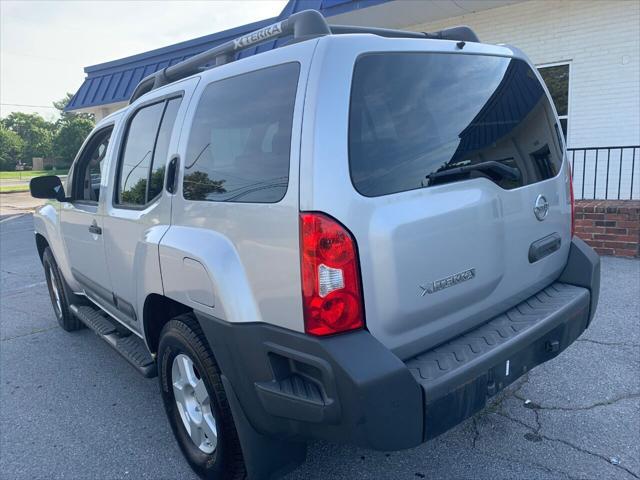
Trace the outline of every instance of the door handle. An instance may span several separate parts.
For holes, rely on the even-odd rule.
[[[170,160],[167,171],[166,185],[166,189],[169,193],[174,194],[177,189],[176,186],[177,175],[177,171],[179,159],[179,155],[175,154]]]
[[[93,234],[101,235],[102,233],[102,228],[100,227],[94,222],[88,228],[89,232]]]

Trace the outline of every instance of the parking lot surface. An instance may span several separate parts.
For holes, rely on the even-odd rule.
[[[578,341],[558,357],[532,371],[494,399],[486,410],[433,441],[408,451],[386,453],[321,442],[310,444],[307,463],[288,476],[286,480],[311,479],[640,479],[640,261],[607,257],[603,259],[601,301],[593,324]],[[10,214],[0,218],[0,477],[8,479],[195,479],[174,440],[162,408],[157,379],[145,380],[107,345],[87,329],[68,334],[57,326],[36,252],[31,215]]]

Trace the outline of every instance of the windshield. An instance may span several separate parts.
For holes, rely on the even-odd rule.
[[[524,61],[501,57],[460,54],[402,53],[368,53],[357,60],[353,78],[350,112],[349,145],[350,169],[355,188],[365,196],[376,196],[480,177],[490,180],[505,189],[512,189],[553,177],[558,173],[562,160],[562,142],[553,109],[535,74]]]

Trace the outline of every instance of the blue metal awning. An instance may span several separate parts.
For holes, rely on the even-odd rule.
[[[326,17],[376,5],[391,0],[290,0],[279,16],[165,47],[118,60],[87,67],[84,70],[87,75],[84,82],[64,110],[69,111],[128,101],[139,81],[158,70],[180,62],[188,58],[232,39],[265,26],[299,11],[310,9],[318,10]],[[239,57],[244,57],[272,49],[282,43],[284,39],[278,39],[241,52]]]

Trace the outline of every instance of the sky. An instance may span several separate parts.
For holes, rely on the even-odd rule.
[[[83,67],[110,61],[278,15],[286,4],[286,0],[182,1],[18,1],[0,0],[0,117],[4,117],[13,111],[37,112],[50,121],[56,117],[52,102],[61,99],[68,92],[75,93],[85,78]]]

